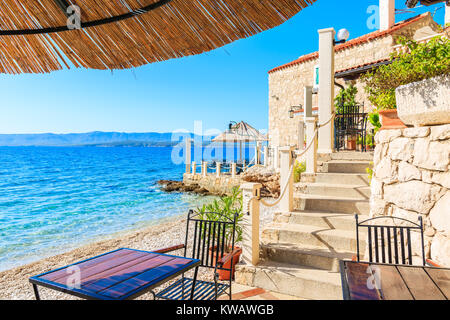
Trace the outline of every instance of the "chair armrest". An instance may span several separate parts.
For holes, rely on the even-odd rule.
[[[238,248],[235,248],[233,251],[223,256],[217,263],[218,266],[222,266],[226,263],[233,258],[234,255],[239,253],[242,252],[242,249]]]
[[[439,265],[430,259],[426,259],[426,264],[428,264],[429,266],[441,268],[443,267]]]
[[[184,244],[180,244],[175,246],[159,249],[158,250],[154,250],[151,252],[160,253],[165,253],[173,251],[184,248],[185,246]]]

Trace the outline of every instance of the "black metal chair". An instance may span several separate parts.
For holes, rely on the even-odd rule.
[[[228,294],[230,301],[232,296],[231,290],[233,271],[233,256],[242,250],[235,247],[235,236],[238,213],[234,213],[234,220],[217,213],[211,213],[219,217],[218,221],[202,220],[200,214],[190,210],[188,214],[185,244],[155,251],[161,253],[165,253],[184,248],[184,257],[199,259],[201,260],[200,267],[206,268],[214,270],[214,282],[197,280],[194,290],[194,300],[216,300],[221,294]],[[185,300],[190,298],[193,280],[183,275],[181,279],[175,282],[167,288],[155,294],[155,298],[170,300]],[[229,279],[225,282],[219,282],[218,270],[222,270],[229,274]],[[225,239],[231,236],[230,252],[226,254],[225,247]],[[192,237],[193,241],[191,247],[188,246],[188,241]],[[229,267],[224,266],[229,263]]]
[[[369,219],[359,222],[358,215],[355,215],[356,223],[357,257],[357,261],[361,261],[360,257],[359,228],[367,228],[368,233],[367,238],[369,261],[365,261],[372,263],[395,264],[407,264],[412,265],[411,230],[419,230],[421,238],[422,260],[424,267],[426,262],[425,259],[423,227],[422,217],[419,217],[419,224],[405,219],[397,217],[382,216]],[[397,221],[406,222],[409,226],[399,225],[401,226],[391,225],[380,225],[372,222],[382,219],[392,219],[393,222]]]

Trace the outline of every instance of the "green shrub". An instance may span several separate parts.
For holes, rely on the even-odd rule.
[[[199,216],[199,219],[204,220],[222,222],[229,222],[234,220],[234,215],[238,213],[235,231],[236,232],[235,241],[238,242],[242,241],[242,235],[243,231],[240,223],[243,218],[243,199],[241,190],[237,187],[232,189],[232,194],[229,196],[225,196],[214,200],[208,204],[204,204],[201,208],[197,208],[196,212]],[[231,246],[233,229],[231,225],[226,225],[225,234],[225,247],[228,251],[229,246]]]
[[[307,163],[303,162],[296,161],[294,167],[294,182],[300,182],[301,176],[301,174],[305,172],[306,170],[306,164]]]
[[[402,37],[399,42],[407,49],[403,52],[391,54],[392,64],[381,66],[377,69],[362,76],[362,80],[366,83],[365,89],[372,104],[379,109],[396,109],[395,89],[399,86],[450,73],[450,40],[444,37],[436,37],[425,43],[418,43],[413,40],[408,40]]]
[[[368,173],[369,183],[370,183],[373,177],[373,169],[371,167],[367,167],[366,169],[367,175]],[[374,164],[372,163],[371,163],[372,165]]]
[[[369,121],[372,125],[374,129],[374,134],[376,134],[378,132],[382,125],[380,121],[380,118],[378,110],[373,110],[370,114],[369,112],[368,119]]]

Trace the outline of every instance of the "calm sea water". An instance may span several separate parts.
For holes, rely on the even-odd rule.
[[[66,251],[86,243],[110,237],[114,233],[136,229],[152,224],[161,219],[187,213],[189,208],[195,208],[209,199],[199,196],[175,193],[170,194],[160,191],[156,182],[161,179],[181,179],[185,165],[174,165],[171,159],[172,148],[136,148],[54,147],[0,147],[0,271]]]

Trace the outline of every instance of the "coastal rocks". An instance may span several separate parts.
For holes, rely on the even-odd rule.
[[[416,223],[421,216],[424,228],[426,257],[445,267],[450,267],[450,159],[450,124],[437,126],[409,128],[398,130],[388,130],[380,131],[375,138],[377,142],[374,159],[374,174],[371,184],[371,217],[384,216],[391,216],[406,219]],[[416,261],[420,257],[419,239],[412,244]]]
[[[165,180],[161,180],[156,183],[161,186],[161,190],[165,191],[166,192],[187,192],[194,193],[202,195],[208,195],[211,193],[206,189],[197,184],[193,184],[187,185],[181,181]]]
[[[280,178],[279,174],[276,173],[274,169],[262,166],[254,166],[246,171],[242,176],[242,180],[247,182],[262,183],[261,196],[266,197],[271,197],[278,198],[280,191],[280,183],[279,185]]]

